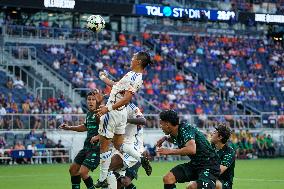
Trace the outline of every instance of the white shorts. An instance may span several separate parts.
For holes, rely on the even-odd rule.
[[[121,170],[116,170],[118,173],[119,171],[122,172],[126,170],[126,169],[131,167],[135,165],[138,161],[139,160],[137,160],[133,157],[129,155],[126,153],[121,154],[118,150],[115,150],[113,153],[113,155],[117,154],[118,155],[122,158],[123,162],[123,168],[119,169]],[[123,175],[122,173],[121,175]]]
[[[105,136],[107,138],[113,138],[114,134],[125,134],[125,129],[127,122],[127,109],[125,108],[119,111],[117,110],[113,110],[102,116],[101,115],[99,129],[99,133],[101,136]]]

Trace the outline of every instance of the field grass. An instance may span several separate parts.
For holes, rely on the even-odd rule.
[[[70,183],[70,179],[68,173],[69,164],[56,164],[52,165],[34,165],[0,166],[0,189],[66,189],[71,188]],[[266,160],[238,160],[236,164],[234,185],[233,189],[284,189],[284,159],[268,159]],[[159,189],[163,188],[162,179],[163,175],[174,166],[183,162],[162,162],[160,163],[153,163],[153,172],[152,176],[148,177],[144,174],[144,170],[140,170],[138,181],[134,181],[139,189]],[[98,176],[98,171],[95,171],[92,175],[95,181]],[[179,184],[177,188],[185,188],[185,184]],[[81,182],[81,188],[85,189],[86,187]]]

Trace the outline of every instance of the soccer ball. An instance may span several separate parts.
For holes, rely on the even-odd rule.
[[[87,26],[86,24],[87,29],[88,29],[94,32],[98,32],[102,30],[105,26],[105,20],[101,17],[103,16],[97,15],[91,15],[87,20]]]

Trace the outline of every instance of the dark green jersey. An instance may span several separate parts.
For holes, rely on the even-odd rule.
[[[99,142],[96,143],[92,145],[90,141],[92,137],[98,135],[99,126],[98,122],[97,124],[96,114],[91,112],[88,112],[85,120],[84,125],[87,129],[87,137],[84,142],[84,149],[98,149],[99,143]]]
[[[217,153],[220,159],[220,165],[222,165],[227,167],[226,171],[222,174],[220,175],[219,180],[226,182],[233,183],[234,172],[235,164],[235,150],[231,147],[227,145],[225,145],[222,149],[218,150],[217,149]]]
[[[187,155],[190,157],[192,166],[193,165],[205,167],[208,166],[215,165],[214,162],[218,163],[218,157],[215,151],[210,144],[203,133],[201,132],[196,128],[185,122],[180,124],[178,130],[178,134],[176,137],[172,136],[173,142],[180,148],[181,148],[185,147],[186,143],[191,140],[195,140],[196,146],[196,154],[194,155]]]
[[[265,141],[267,145],[267,147],[272,147],[273,146],[273,142],[272,138],[267,138],[269,137],[265,138]]]

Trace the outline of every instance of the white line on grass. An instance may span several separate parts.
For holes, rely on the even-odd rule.
[[[42,175],[38,174],[34,174],[32,175],[8,175],[0,176],[0,178],[13,178],[30,177],[44,177],[48,176],[49,177],[53,177],[58,176],[63,174],[50,174]],[[259,179],[249,178],[251,179],[243,178],[234,178],[234,180],[248,181],[265,182],[284,182],[284,180],[280,179]],[[157,179],[157,178],[162,179],[162,176],[139,176],[138,174],[138,179],[140,178]]]

